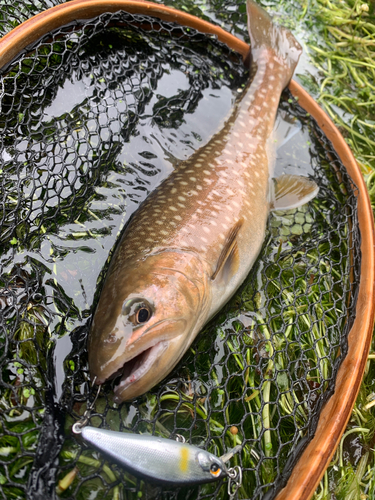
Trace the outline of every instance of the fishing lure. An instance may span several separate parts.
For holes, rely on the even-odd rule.
[[[177,440],[168,439],[150,435],[142,435],[131,433],[119,432],[97,428],[87,425],[89,421],[91,412],[99,393],[99,388],[93,403],[89,405],[81,420],[73,425],[72,433],[81,435],[84,442],[97,450],[139,478],[148,480],[152,482],[175,486],[188,486],[211,482],[228,476],[228,492],[230,497],[234,496],[242,481],[242,469],[238,466],[229,469],[224,463],[231,459],[234,454],[241,450],[241,446],[237,446],[228,453],[220,457],[198,447],[186,443],[182,436],[177,435]]]

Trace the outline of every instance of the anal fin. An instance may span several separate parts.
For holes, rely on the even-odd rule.
[[[240,230],[243,224],[244,220],[241,218],[230,230],[224,243],[224,245],[218,260],[215,271],[211,277],[212,281],[218,278],[218,276],[225,281],[228,281],[231,277],[237,270],[239,266],[239,254],[237,242],[237,237]]]
[[[307,203],[311,200],[318,194],[319,188],[315,182],[309,178],[297,175],[286,175],[281,175],[280,177],[276,178],[271,181],[271,199],[270,210],[281,210],[294,209]]]

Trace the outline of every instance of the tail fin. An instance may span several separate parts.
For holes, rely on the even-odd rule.
[[[269,50],[272,54],[285,69],[285,86],[287,86],[292,77],[295,68],[302,52],[302,48],[290,31],[285,28],[274,25],[268,13],[252,0],[247,0],[248,29],[251,42],[251,55],[252,61],[257,62],[257,57],[264,57],[264,50]]]

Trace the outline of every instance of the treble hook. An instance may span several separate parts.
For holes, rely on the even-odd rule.
[[[229,475],[228,484],[228,490],[229,499],[232,500],[235,496],[239,488],[241,487],[242,483],[242,471],[241,467],[237,465],[229,469],[228,470],[228,477]]]

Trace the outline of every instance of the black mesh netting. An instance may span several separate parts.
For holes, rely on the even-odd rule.
[[[136,499],[176,498],[181,499],[227,498],[226,484],[221,482],[192,489],[161,489],[139,481],[79,442],[71,433],[71,426],[84,412],[89,397],[86,336],[112,246],[130,215],[179,160],[187,158],[219,128],[248,77],[239,57],[215,40],[188,29],[142,17],[121,13],[100,16],[81,27],[73,25],[49,34],[5,69],[0,80],[1,255],[0,260],[0,498]],[[242,288],[204,330],[172,374],[151,392],[130,403],[115,406],[110,385],[104,386],[95,407],[91,425],[169,436],[179,432],[190,442],[220,455],[239,443],[243,449],[230,463],[242,466],[245,476],[237,498],[270,499],[280,489],[314,431],[321,408],[333,390],[337,369],[346,351],[347,334],[353,321],[360,261],[356,190],[327,138],[287,91],[282,97],[278,120],[281,129],[292,131],[278,149],[277,172],[311,174],[321,187],[317,198],[299,209],[271,214],[263,251]],[[1,12],[3,32],[50,3],[13,3]]]

